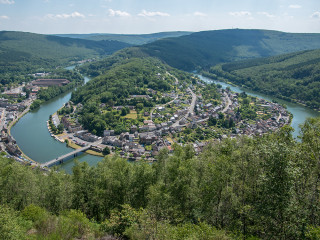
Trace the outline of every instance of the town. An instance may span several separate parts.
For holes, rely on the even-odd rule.
[[[60,135],[59,141],[71,141],[80,146],[94,145],[97,151],[101,152],[108,147],[111,153],[118,153],[121,157],[135,161],[144,160],[152,162],[163,147],[172,153],[175,144],[192,144],[196,153],[201,152],[204,147],[213,141],[217,141],[229,137],[234,138],[244,135],[248,136],[261,135],[265,133],[275,131],[286,124],[290,124],[290,114],[283,106],[257,98],[248,96],[244,93],[235,93],[227,89],[207,87],[211,86],[197,79],[197,83],[185,87],[186,91],[180,91],[179,82],[177,78],[175,82],[176,90],[161,93],[163,98],[168,96],[171,100],[164,104],[160,104],[153,107],[146,107],[138,110],[135,106],[130,105],[124,106],[113,106],[109,113],[121,115],[125,120],[136,119],[138,114],[142,116],[137,124],[131,124],[128,130],[120,133],[113,129],[103,130],[103,136],[97,136],[84,129],[78,120],[77,114],[84,107],[80,104],[75,105],[71,100],[64,107],[70,113],[54,116],[54,125],[62,124],[68,133]],[[153,98],[148,95],[133,95],[129,98],[149,100]],[[148,89],[149,95],[156,94],[154,90]],[[100,109],[106,109],[106,104],[101,104]],[[219,98],[212,97],[210,92],[215,93]],[[125,109],[130,111],[126,114],[120,114]]]
[[[286,124],[290,124],[290,113],[281,105],[261,99],[249,96],[244,93],[235,93],[218,85],[205,83],[194,76],[195,84],[180,83],[178,79],[167,72],[166,74],[174,78],[175,89],[168,92],[158,92],[152,89],[148,89],[148,95],[131,95],[127,100],[142,101],[151,101],[153,96],[157,95],[167,99],[166,103],[156,105],[152,107],[142,107],[137,109],[138,105],[114,106],[110,109],[104,111],[120,115],[123,119],[134,122],[127,130],[120,132],[114,129],[104,129],[102,136],[98,136],[84,129],[78,119],[77,115],[83,108],[81,103],[75,104],[71,101],[67,102],[58,112],[54,113],[48,122],[48,128],[52,136],[59,141],[68,142],[69,146],[78,148],[90,145],[90,148],[102,156],[106,149],[113,154],[118,153],[121,157],[134,161],[142,160],[152,162],[162,148],[170,152],[174,151],[174,144],[184,145],[192,144],[196,153],[200,153],[207,144],[229,137],[234,138],[244,135],[248,136],[261,135],[265,133],[275,131]],[[0,99],[1,149],[6,151],[17,160],[29,163],[33,165],[38,165],[23,155],[14,139],[10,135],[10,129],[15,122],[29,110],[32,103],[37,97],[37,93],[42,87],[66,85],[70,82],[66,79],[41,79],[47,73],[36,73],[38,78],[30,83],[5,91],[2,96],[7,96]],[[100,109],[107,109],[106,104],[101,104]]]
[[[0,147],[1,151],[6,152],[8,156],[9,156],[20,162],[38,166],[38,164],[31,159],[30,159],[22,153],[17,144],[15,139],[11,136],[10,131],[11,127],[23,116],[29,111],[32,104],[37,98],[37,94],[41,88],[47,88],[51,86],[61,86],[69,84],[71,82],[69,80],[65,79],[50,78],[51,73],[42,72],[40,73],[29,74],[34,80],[28,83],[22,83],[21,85],[8,88],[4,88],[0,100],[0,124],[1,138]]]

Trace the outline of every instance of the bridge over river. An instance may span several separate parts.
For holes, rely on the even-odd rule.
[[[72,159],[70,158],[76,157],[78,153],[83,152],[90,149],[93,146],[91,145],[87,145],[87,146],[77,149],[76,150],[66,154],[57,158],[42,164],[41,163],[41,167],[52,167],[52,166],[61,164],[67,160]]]

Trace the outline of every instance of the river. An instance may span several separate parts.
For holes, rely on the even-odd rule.
[[[58,109],[62,107],[64,103],[68,102],[71,96],[71,90],[41,105],[41,107],[35,111],[31,111],[24,116],[12,127],[11,132],[12,136],[16,139],[18,145],[23,152],[29,157],[35,161],[40,163],[44,163],[57,157],[72,151],[74,150],[65,146],[66,144],[57,141],[51,137],[48,131],[46,122],[51,114],[55,113]],[[291,125],[295,130],[293,134],[296,138],[299,134],[299,124],[302,124],[306,118],[320,116],[320,113],[300,105],[281,100],[252,91],[238,87],[233,86],[223,82],[219,82],[200,75],[199,76],[203,81],[210,82],[219,83],[223,88],[230,87],[232,91],[240,93],[244,91],[251,95],[271,101],[274,99],[280,103],[286,104],[288,109],[293,115],[292,123]],[[103,158],[83,153],[84,154],[59,166],[68,173],[71,173],[76,159],[80,162],[86,162],[90,165],[95,165]],[[85,83],[89,81],[89,78],[85,77]]]
[[[23,152],[26,155],[35,161],[40,163],[44,163],[74,150],[72,148],[68,148],[65,143],[60,142],[51,137],[47,128],[47,124],[46,122],[52,114],[62,107],[64,103],[68,102],[71,96],[72,90],[57,97],[52,99],[41,105],[39,109],[29,112],[25,115],[12,127],[11,132],[12,135],[16,140],[19,147]],[[76,158],[80,162],[88,162],[89,165],[96,165],[102,158],[84,153]],[[75,160],[70,160],[60,166],[60,168],[64,170],[68,173],[71,173]],[[85,77],[85,83],[91,79]]]
[[[319,112],[303,106],[302,105],[293,103],[280,99],[270,96],[259,93],[248,89],[236,86],[233,86],[224,82],[222,82],[205,77],[201,75],[197,75],[202,80],[208,83],[212,82],[218,84],[220,84],[223,88],[230,87],[231,90],[238,93],[245,92],[250,95],[270,101],[275,100],[279,103],[281,104],[285,104],[287,107],[288,111],[292,113],[293,114],[293,118],[291,124],[291,125],[294,129],[293,135],[296,139],[299,134],[300,130],[299,125],[304,123],[307,118],[312,117],[316,117],[320,116]]]

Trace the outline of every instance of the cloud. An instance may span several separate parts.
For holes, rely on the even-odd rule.
[[[203,17],[207,16],[207,14],[200,12],[196,11],[198,12],[194,12],[193,15],[196,16]]]
[[[0,19],[8,20],[10,18],[8,16],[2,15],[4,16],[0,16]]]
[[[78,12],[74,12],[70,14],[48,14],[47,13],[46,18],[55,19],[61,19],[76,18],[85,18],[85,15],[82,14]]]
[[[13,4],[16,2],[13,0],[0,0],[0,4]]]
[[[320,19],[320,11],[316,11],[318,12],[314,12],[311,16],[311,18],[316,18]]]
[[[241,11],[237,12],[229,12],[229,15],[237,17],[242,17],[247,16],[248,17],[252,15],[251,12],[245,11]]]
[[[117,10],[110,9],[108,10],[109,12],[109,16],[114,17],[114,16],[123,17],[127,17],[131,16],[128,12]]]
[[[269,18],[274,18],[275,16],[271,14],[270,14],[267,12],[258,12],[259,15],[263,15]]]
[[[296,9],[298,9],[302,7],[301,5],[293,4],[295,5],[290,5],[289,8]]]
[[[149,12],[145,10],[142,10],[141,13],[138,14],[138,16],[145,17],[153,17],[157,16],[166,17],[170,16],[170,14],[162,12]]]

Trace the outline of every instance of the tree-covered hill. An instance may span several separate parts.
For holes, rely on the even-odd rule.
[[[1,84],[7,84],[19,81],[27,81],[26,75],[35,71],[45,70],[49,70],[60,65],[64,65],[72,61],[77,61],[89,58],[109,55],[118,50],[130,46],[129,44],[115,41],[94,41],[79,39],[75,39],[21,32],[12,32],[2,31],[0,34],[0,68]]]
[[[124,58],[132,53],[131,49],[116,54],[107,59],[82,66],[80,69],[83,73],[93,76],[100,74],[85,85],[78,88],[72,93],[71,101],[77,104],[81,103],[83,107],[79,114],[79,121],[85,128],[98,135],[102,135],[104,129],[113,129],[119,134],[128,130],[132,124],[129,120],[121,119],[112,112],[106,112],[106,110],[114,106],[122,106],[133,105],[137,107],[142,104],[142,107],[153,107],[166,99],[162,97],[160,93],[171,92],[174,88],[175,79],[166,73],[171,72],[178,77],[181,83],[187,82],[191,83],[191,74],[174,69],[155,58],[147,57],[133,58]],[[142,99],[138,100],[130,99],[131,95],[149,95],[153,98],[148,100]],[[145,119],[141,118],[134,122],[139,125],[139,120],[143,121]],[[152,91],[159,92],[160,96],[152,93]]]
[[[320,48],[320,34],[307,34],[287,33],[275,31],[262,30],[229,29],[231,30],[223,30],[199,32],[176,38],[170,38],[164,39],[148,44],[141,46],[142,50],[149,55],[157,57],[163,60],[168,64],[177,68],[190,71],[194,70],[198,67],[205,67],[215,65],[224,62],[229,62],[253,58],[265,57],[305,50]]]
[[[55,36],[67,37],[72,38],[77,38],[91,40],[99,41],[104,40],[109,40],[118,41],[134,45],[140,45],[150,43],[160,39],[171,37],[178,37],[191,34],[193,32],[176,31],[174,32],[163,32],[148,34],[106,34],[102,33],[90,34],[56,34]]]
[[[250,60],[224,64],[213,67],[209,70],[213,77],[219,76],[238,85],[241,85],[263,93],[285,99],[291,101],[296,101],[306,103],[309,107],[316,108],[320,108],[320,50],[310,50],[266,58]]]
[[[2,31],[0,34],[0,48],[1,50],[0,61],[9,61],[20,60],[24,58],[35,57],[45,59],[50,59],[59,61],[74,60],[80,60],[91,57],[103,55],[108,55],[120,49],[130,46],[131,45],[116,41],[93,41],[81,39],[76,39],[38,34],[23,32],[14,32]],[[8,59],[8,54],[12,57]],[[16,53],[20,54],[13,54]]]

